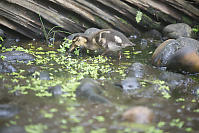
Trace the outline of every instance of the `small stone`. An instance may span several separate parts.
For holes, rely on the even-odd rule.
[[[58,96],[62,94],[62,87],[59,85],[55,85],[57,86],[53,86],[48,88],[48,92],[52,93],[53,96]]]
[[[76,90],[76,97],[82,99],[90,101],[88,102],[99,103],[104,103],[108,104],[106,103],[110,104],[111,102],[103,96],[102,88],[99,83],[95,80],[87,78],[85,80],[84,78],[81,82],[81,83]]]
[[[152,110],[147,107],[141,106],[137,106],[132,108],[131,108],[125,112],[123,113],[122,118],[127,121],[135,123],[146,124],[150,123],[152,122],[154,118],[154,114]]]
[[[41,73],[40,71],[39,79],[42,80],[50,80],[50,76],[49,72],[43,71]]]
[[[140,88],[140,85],[136,78],[132,77],[128,77],[121,82],[121,83],[123,90],[128,92],[129,91],[134,90]]]

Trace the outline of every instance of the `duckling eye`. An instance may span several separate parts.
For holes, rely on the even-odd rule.
[[[76,42],[80,39],[77,37],[73,39],[73,42]]]
[[[80,40],[81,39],[77,38],[77,42],[80,42]]]

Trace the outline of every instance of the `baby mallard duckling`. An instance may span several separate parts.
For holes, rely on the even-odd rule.
[[[74,37],[73,42],[73,43],[70,48],[68,52],[72,52],[77,46],[82,46],[86,48],[86,49],[93,50],[103,50],[105,54],[106,53],[110,51],[119,51],[126,47],[131,46],[135,46],[135,44],[129,41],[129,40],[125,35],[118,31],[111,29],[102,29],[95,33],[88,36],[89,35],[83,35]]]

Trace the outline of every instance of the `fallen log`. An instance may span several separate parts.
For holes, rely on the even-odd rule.
[[[111,28],[119,30],[127,35],[138,34],[138,30],[145,31],[143,30],[156,29],[161,31],[164,26],[171,23],[182,22],[186,23],[192,26],[199,24],[199,4],[198,0],[187,1],[185,0],[107,0],[47,0],[43,1],[37,0],[2,0],[0,3],[0,26],[3,26],[18,32],[30,38],[40,39],[45,37],[44,32],[48,33],[53,27],[57,26],[55,30],[65,31],[70,33],[81,32],[90,27],[105,28]],[[138,23],[136,20],[136,16],[138,11],[142,11],[141,21]],[[56,32],[57,35],[63,37],[69,34]]]

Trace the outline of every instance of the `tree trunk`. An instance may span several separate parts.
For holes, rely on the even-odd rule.
[[[116,29],[128,35],[134,34],[138,33],[137,29],[142,30],[154,29],[161,30],[166,25],[171,23],[182,22],[186,23],[192,26],[199,24],[199,0],[185,1],[187,0],[47,0],[43,1],[39,0],[0,0],[0,25],[16,31],[30,38],[34,38],[38,39],[44,36],[44,26],[47,33],[55,26],[54,31],[66,31],[66,32],[56,32],[56,34],[63,37],[67,35],[67,32],[74,33],[77,32],[82,32],[86,29],[90,27],[105,28],[111,28]],[[141,11],[143,13],[142,18],[140,23],[137,23],[135,18],[136,18],[137,11]]]

